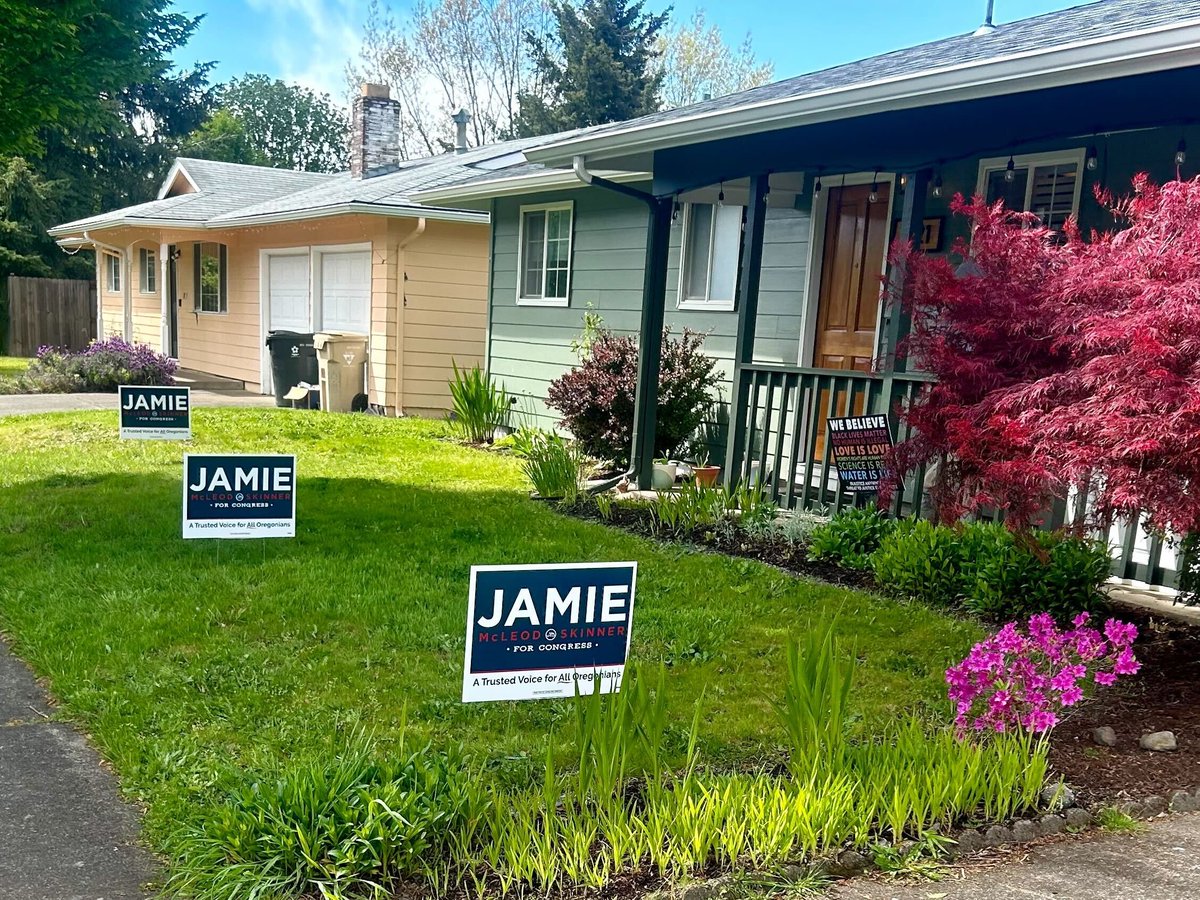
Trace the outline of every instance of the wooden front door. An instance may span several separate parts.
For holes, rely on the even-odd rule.
[[[877,321],[882,288],[881,278],[887,245],[890,184],[879,183],[875,202],[870,202],[871,185],[859,185],[830,188],[828,195],[813,364],[817,368],[869,372],[875,354]],[[816,424],[815,460],[824,460],[826,423],[831,405],[830,391],[826,388],[817,392],[818,416]],[[839,388],[832,400],[833,415],[862,415],[865,411],[865,393],[858,391],[850,402],[844,389]]]
[[[881,292],[881,276],[887,247],[889,184],[879,183],[877,201],[869,202],[870,184],[830,188],[828,193],[814,357],[814,367],[869,371],[875,351],[876,329]]]

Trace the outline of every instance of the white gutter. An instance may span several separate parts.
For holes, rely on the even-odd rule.
[[[449,186],[415,192],[410,196],[421,202],[438,202],[447,201],[466,202],[578,187],[578,180],[572,172],[564,169],[548,169],[543,172],[475,181],[455,187]],[[605,170],[595,174],[619,183],[649,182],[653,179],[651,173]]]
[[[1195,19],[1140,31],[1070,43],[847,86],[755,102],[718,110],[706,109],[676,117],[643,122],[525,150],[528,160],[549,165],[566,165],[578,154],[592,159],[649,152],[657,149],[843,119],[875,113],[1063,86],[1200,65],[1200,22]]]

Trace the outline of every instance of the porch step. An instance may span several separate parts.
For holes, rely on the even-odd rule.
[[[245,390],[245,385],[243,381],[193,370],[180,368],[174,377],[175,384],[182,387],[188,387],[194,390],[201,390],[217,392],[240,392]]]

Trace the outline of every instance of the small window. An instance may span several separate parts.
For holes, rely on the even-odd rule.
[[[112,254],[105,254],[106,288],[107,292],[116,293],[120,292],[122,288],[121,281],[121,258]]]
[[[522,207],[520,227],[518,302],[540,305],[567,305],[569,295],[572,234],[572,205],[568,203],[535,207]]]
[[[213,242],[194,244],[194,257],[196,293],[194,308],[197,312],[214,313],[227,313],[227,254],[225,245]]]
[[[691,202],[685,209],[679,305],[733,310],[735,303],[740,255],[744,207],[737,205],[717,205]]]
[[[140,292],[147,294],[155,294],[157,287],[157,268],[156,251],[142,248],[139,252]]]
[[[1078,214],[1082,183],[1081,177],[1084,150],[1076,150],[1057,154],[1042,154],[1012,157],[1013,169],[1008,168],[1008,158],[985,159],[981,164],[979,189],[989,204],[1002,199],[1009,210],[1035,213],[1046,227],[1060,230],[1069,218]]]

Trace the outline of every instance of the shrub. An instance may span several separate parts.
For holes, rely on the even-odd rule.
[[[569,505],[578,499],[587,459],[576,444],[564,440],[560,435],[537,433],[531,437],[528,444],[522,447],[523,459],[522,470],[530,480],[535,491],[543,498],[561,499]]]
[[[873,504],[860,508],[849,508],[837,514],[825,524],[814,529],[809,546],[809,559],[831,561],[845,568],[856,569],[870,569],[870,557],[880,546],[884,538],[895,526],[895,521],[887,518]]]
[[[971,730],[1001,732],[1021,729],[1031,732],[1046,732],[1057,724],[1065,710],[1084,699],[1089,684],[1111,685],[1118,676],[1136,674],[1140,667],[1131,649],[1138,632],[1136,626],[1109,618],[1102,633],[1088,626],[1090,615],[1084,612],[1075,617],[1072,630],[1060,630],[1050,615],[1043,613],[1032,616],[1025,632],[1014,622],[1007,623],[997,634],[976,645],[962,662],[946,671],[949,699],[956,704],[956,724],[961,736]]]
[[[52,347],[41,347],[29,368],[17,381],[19,390],[29,393],[115,392],[120,385],[170,385],[178,369],[177,362],[144,344],[126,341],[118,336],[93,341],[82,351],[70,351]]]
[[[964,592],[963,553],[965,548],[959,534],[952,529],[924,520],[904,520],[887,535],[871,558],[871,566],[878,584],[887,593],[944,607],[958,604]]]
[[[449,386],[452,398],[452,425],[468,442],[480,444],[492,442],[496,428],[505,422],[509,412],[509,398],[503,386],[497,387],[478,365],[469,370],[460,370],[452,360],[453,376]]]
[[[551,383],[546,403],[562,414],[561,425],[570,431],[590,456],[623,464],[628,461],[631,445],[639,345],[632,336],[618,336],[604,329],[594,333],[580,365]],[[687,330],[676,340],[665,330],[661,358],[655,444],[655,455],[664,455],[683,444],[702,423],[717,383],[716,362],[702,352],[703,337]]]

